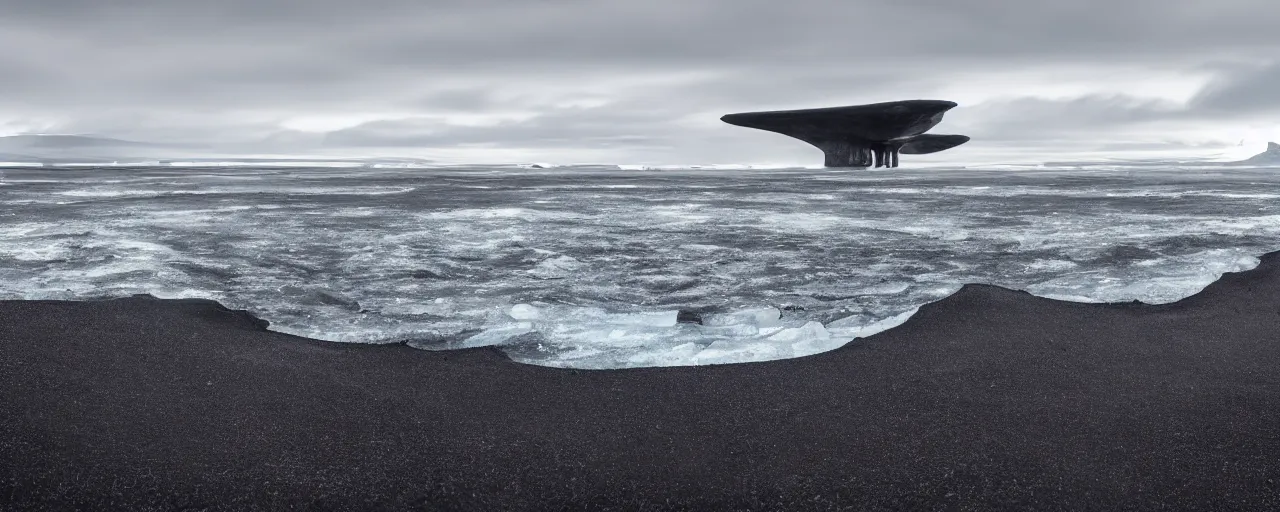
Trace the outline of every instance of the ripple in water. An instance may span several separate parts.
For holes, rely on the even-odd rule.
[[[1268,169],[1212,170],[1113,167],[1070,170],[950,170],[867,172],[818,169],[620,169],[610,168],[291,169],[215,168],[3,169],[0,175],[0,298],[85,299],[148,293],[163,297],[202,297],[252,311],[279,331],[340,342],[406,342],[427,350],[496,345],[518,360],[535,364],[591,368],[702,364],[766,360],[814,354],[899,324],[923,304],[945,297],[965,283],[991,283],[1054,298],[1096,302],[1171,302],[1195,293],[1224,273],[1253,268],[1259,254],[1280,248],[1280,174]]]

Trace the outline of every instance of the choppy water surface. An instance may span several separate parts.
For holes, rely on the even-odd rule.
[[[211,298],[270,320],[275,330],[328,340],[359,342],[406,342],[429,349],[500,344],[514,359],[539,364],[593,368],[716,363],[775,359],[817,353],[901,322],[919,306],[949,295],[965,283],[990,283],[1070,300],[1171,302],[1196,292],[1225,272],[1252,268],[1259,254],[1280,248],[1280,169],[1094,167],[1074,170],[750,170],[570,168],[310,169],[305,168],[146,168],[0,169],[0,299],[82,299],[136,295]],[[678,310],[697,313],[703,323],[678,322]]]

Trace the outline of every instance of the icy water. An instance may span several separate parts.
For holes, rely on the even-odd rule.
[[[1069,300],[1171,302],[1195,293],[1225,272],[1253,268],[1260,254],[1280,248],[1280,169],[1089,167],[1078,169],[717,170],[713,169],[620,170],[614,167],[527,169],[512,166],[423,169],[329,168],[0,168],[0,299],[85,299],[137,295],[210,298],[268,319],[274,330],[326,340],[375,343],[400,342],[431,349],[499,345],[516,360],[543,365],[602,368],[760,361],[818,353],[902,322],[921,305],[945,297],[965,283],[989,283]]]

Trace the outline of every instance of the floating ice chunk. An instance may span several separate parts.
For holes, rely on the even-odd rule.
[[[517,320],[535,320],[539,318],[540,312],[537,307],[527,304],[518,304],[511,307],[508,313],[508,315]]]
[[[704,325],[698,330],[703,334],[707,336],[724,337],[741,337],[756,336],[760,334],[760,329],[754,325],[741,324],[718,326]]]
[[[1095,298],[1083,295],[1079,295],[1059,292],[1046,292],[1042,293],[1035,293],[1035,295],[1051,299],[1065,301],[1087,303],[1094,303],[1105,302]]]
[[[770,336],[781,331],[785,329],[785,327],[778,325],[780,326],[763,327],[759,328],[759,334],[762,336]]]
[[[516,338],[528,333],[536,333],[540,341],[533,359],[544,364],[562,365],[578,367],[611,367],[616,364],[625,364],[625,359],[637,351],[659,353],[664,345],[677,344],[682,330],[687,327],[677,323],[678,310],[648,312],[611,312],[600,308],[554,305],[516,304],[490,316],[488,324],[484,331],[465,341],[462,346],[500,345],[508,347],[521,343]],[[518,349],[517,360],[529,357],[532,352]],[[547,354],[553,354],[554,361],[547,360]],[[611,356],[599,361],[594,360],[604,355]]]
[[[611,324],[620,325],[629,325],[655,327],[673,327],[677,325],[677,319],[678,311],[672,310],[670,311],[609,314],[603,319]]]
[[[732,340],[717,340],[691,358],[693,364],[722,364],[773,360],[793,357],[793,353],[789,346],[756,339],[736,339]]]
[[[900,325],[904,323],[911,317],[918,312],[919,308],[917,307],[888,318],[867,324],[856,333],[854,337],[867,337]]]
[[[695,360],[704,347],[696,343],[690,342],[678,345],[662,350],[650,350],[642,351],[632,354],[625,360],[625,364],[632,367],[651,366],[673,366],[689,364],[689,361]]]
[[[791,346],[794,356],[798,357],[816,354],[832,350],[848,343],[852,338],[834,335],[819,322],[808,322],[802,327],[791,329],[785,333],[787,338],[795,338],[791,342]],[[779,333],[769,339],[773,340],[784,333]]]
[[[488,346],[500,344],[514,337],[534,331],[532,322],[518,322],[518,323],[487,329],[464,340],[461,345],[465,348],[470,348]]]
[[[709,326],[725,326],[743,324],[749,325],[759,328],[776,327],[780,325],[781,311],[773,307],[746,309],[724,314],[709,315],[703,319],[703,324]]]
[[[773,334],[766,338],[772,342],[790,343],[813,339],[824,339],[830,336],[828,332],[820,322],[810,321],[799,327],[784,328]]]
[[[903,324],[918,311],[917,307],[904,312],[873,322],[870,317],[860,314],[843,318],[830,322],[825,326],[832,337],[846,341],[858,338],[864,338]]]
[[[1137,300],[1151,304],[1157,304],[1173,302],[1198,292],[1228,272],[1238,272],[1256,267],[1260,260],[1239,249],[1215,249],[1178,257],[1159,258],[1160,265],[1133,265],[1129,267],[1109,268],[1100,272],[1072,273],[1025,287],[1028,292],[1043,297],[1081,302],[1126,302]]]
[[[554,324],[568,322],[587,326],[600,325],[642,326],[659,327],[672,327],[677,325],[677,319],[678,311],[674,310],[649,312],[636,312],[614,313],[599,308],[583,307],[562,307],[549,306],[543,308],[539,308],[536,319]]]
[[[850,340],[835,340],[824,326],[820,322],[810,321],[799,327],[785,328],[767,337],[767,340],[774,343],[790,345],[793,357],[815,354],[829,350],[845,343]]]
[[[871,321],[868,316],[861,314],[856,314],[835,320],[826,324],[827,329],[837,329],[842,330],[855,329],[860,329]]]
[[[224,300],[222,292],[210,290],[187,288],[180,289],[176,288],[159,288],[147,292],[151,295],[159,299],[201,299]]]
[[[534,277],[542,279],[560,279],[568,277],[584,265],[578,260],[569,256],[562,255],[553,258],[549,258],[540,262],[532,269],[527,272]]]

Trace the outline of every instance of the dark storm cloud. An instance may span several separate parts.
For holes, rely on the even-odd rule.
[[[1280,87],[1279,13],[1269,0],[1170,2],[1164,0],[966,1],[584,0],[415,1],[411,0],[0,0],[0,121],[43,117],[66,130],[146,139],[273,140],[285,147],[293,140],[316,140],[281,127],[290,118],[387,113],[387,120],[348,123],[322,139],[332,146],[399,147],[480,143],[517,146],[571,147],[574,142],[645,151],[693,139],[709,148],[730,148],[773,138],[717,125],[715,118],[726,112],[830,105],[934,96],[978,74],[998,75],[1044,68],[1045,81],[1052,81],[1053,66],[1096,67],[1098,88],[1107,90],[1109,70],[1117,67],[1183,69],[1193,74],[1214,66],[1216,80],[1185,106],[1154,100],[1141,91],[1085,91],[1072,98],[1047,99],[1019,83],[998,84],[983,92],[999,101],[962,104],[940,131],[972,130],[976,141],[1059,137],[1108,138],[1109,129],[1168,121],[1229,121],[1280,105],[1272,91]],[[524,115],[478,126],[444,122],[440,115]],[[600,103],[591,108],[566,108],[576,97]]]

